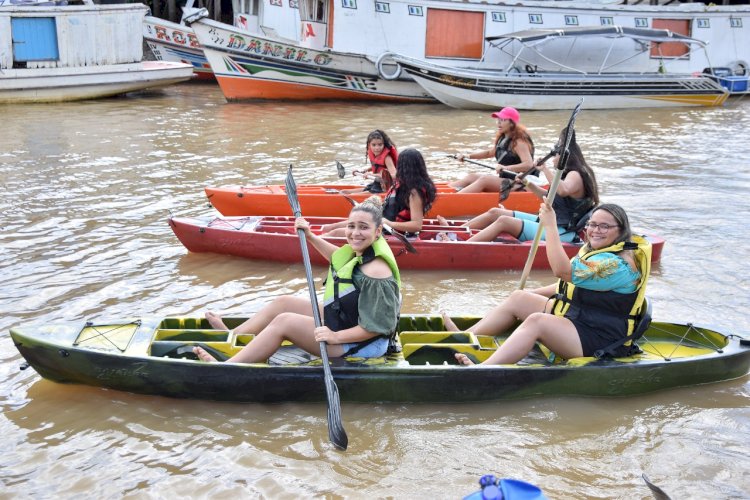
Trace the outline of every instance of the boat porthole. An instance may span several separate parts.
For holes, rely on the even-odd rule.
[[[60,356],[64,358],[69,356],[69,352],[67,350],[63,349],[58,349],[60,350],[58,352]]]

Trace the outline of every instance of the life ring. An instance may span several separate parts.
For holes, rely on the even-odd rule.
[[[730,62],[727,66],[731,69],[733,76],[750,76],[750,65],[746,61],[742,60],[737,60]]]
[[[396,69],[393,73],[389,74],[384,71],[383,67],[384,61],[392,56],[392,52],[383,52],[378,58],[376,62],[376,66],[379,76],[385,80],[389,81],[398,79],[400,76],[402,71],[402,67],[398,63],[394,61],[396,65]]]

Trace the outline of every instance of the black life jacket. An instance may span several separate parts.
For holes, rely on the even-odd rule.
[[[512,149],[512,142],[509,137],[504,136],[497,141],[495,148],[495,158],[498,163],[502,165],[512,165],[521,163],[521,159]],[[532,160],[533,158],[535,149],[534,146],[533,141],[528,134],[524,134],[524,138],[530,145]],[[538,175],[539,171],[535,168],[529,175]]]
[[[585,246],[579,251],[578,258],[585,261],[588,257],[605,252],[616,253],[632,249],[638,269],[642,273],[635,292],[626,294],[610,291],[595,291],[576,286],[563,280],[559,279],[552,309],[554,314],[581,321],[589,325],[599,325],[601,329],[621,339],[598,351],[606,354],[612,354],[621,346],[631,346],[635,329],[645,306],[645,298],[646,284],[650,275],[651,258],[652,250],[650,242],[643,237],[634,235],[629,242],[623,242],[596,250],[587,250]]]

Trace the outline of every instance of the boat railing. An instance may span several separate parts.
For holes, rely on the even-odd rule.
[[[509,57],[510,61],[505,67],[505,72],[510,73],[522,66],[527,69],[527,73],[538,72],[538,59],[544,61],[553,67],[584,75],[597,75],[611,73],[612,68],[621,67],[651,50],[654,43],[657,54],[650,57],[658,62],[658,67],[653,70],[642,69],[639,73],[667,73],[667,68],[672,60],[686,60],[697,51],[701,51],[710,67],[709,55],[706,48],[707,44],[701,40],[687,37],[677,38],[648,36],[619,31],[613,34],[585,33],[575,36],[554,36],[527,39],[510,35],[506,37],[491,37],[487,39],[488,45]],[[567,62],[581,39],[595,38],[609,38],[609,44],[596,70],[592,71],[572,66]],[[617,44],[621,44],[623,40],[631,40],[640,47],[636,52],[618,59],[610,60]],[[684,43],[688,48],[687,52],[679,56],[665,56],[662,52],[662,43]],[[545,51],[549,51],[550,47],[561,40],[570,41],[566,56],[562,59],[550,57]],[[487,64],[486,51],[479,64]]]

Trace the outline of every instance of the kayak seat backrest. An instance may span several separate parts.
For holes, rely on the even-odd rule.
[[[464,353],[472,359],[480,362],[486,359],[495,351],[496,345],[494,338],[483,336],[477,336],[470,332],[463,331],[459,332],[445,331],[441,332],[429,331],[412,331],[408,332],[402,332],[399,336],[402,348],[402,354],[407,362],[413,365],[432,365],[457,364],[455,354],[459,352]]]

